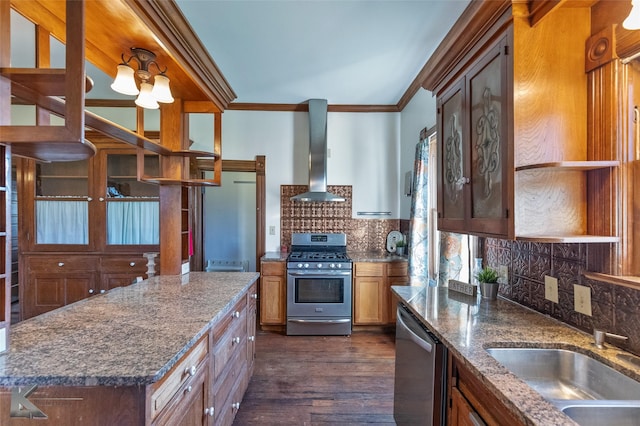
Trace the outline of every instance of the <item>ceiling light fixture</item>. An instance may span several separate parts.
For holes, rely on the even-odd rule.
[[[632,0],[632,8],[627,18],[623,21],[622,25],[624,29],[631,30],[636,30],[640,29],[640,0]]]
[[[135,102],[138,106],[149,109],[155,109],[159,108],[158,102],[163,103],[172,103],[174,100],[169,85],[169,78],[165,75],[167,68],[161,69],[156,60],[156,55],[151,51],[141,48],[130,48],[132,54],[127,60],[122,53],[122,63],[117,66],[117,74],[111,87],[116,92],[127,95],[138,96]],[[150,83],[152,75],[148,68],[154,64],[160,73],[154,76],[154,85]],[[134,60],[138,63],[138,69],[137,71],[130,67],[128,63]],[[134,76],[138,76],[141,82],[139,91]]]

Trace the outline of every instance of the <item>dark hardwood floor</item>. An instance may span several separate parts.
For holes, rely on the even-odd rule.
[[[357,332],[350,336],[290,336],[269,332],[260,332],[257,337],[255,371],[234,422],[234,426],[255,425],[360,425],[366,424],[395,425],[393,418],[393,390],[394,384],[395,336],[391,333]]]

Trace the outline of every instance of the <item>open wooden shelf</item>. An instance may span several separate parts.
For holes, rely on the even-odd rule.
[[[616,243],[620,241],[620,237],[612,236],[586,235],[534,235],[517,235],[515,240],[522,241],[527,241],[545,243]]]
[[[64,96],[66,88],[66,69],[40,68],[0,68],[0,75],[9,79],[12,83],[17,84],[35,91],[45,96]],[[93,87],[93,81],[88,75],[85,79],[85,92],[89,92]]]
[[[519,166],[515,168],[516,172],[521,171],[543,169],[547,170],[586,171],[620,166],[620,161],[613,161],[567,161],[551,162]]]

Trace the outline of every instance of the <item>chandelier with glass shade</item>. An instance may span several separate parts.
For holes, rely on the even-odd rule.
[[[174,100],[169,85],[169,78],[165,75],[167,68],[161,69],[156,60],[156,55],[152,52],[146,49],[140,48],[131,48],[131,55],[128,60],[122,53],[122,63],[117,66],[117,74],[111,86],[114,91],[125,95],[138,96],[135,101],[135,104],[141,107],[149,109],[155,109],[159,108],[159,103],[172,103]],[[150,83],[152,75],[149,69],[151,65],[155,66],[159,73],[153,77],[153,84]],[[133,59],[138,65],[138,69],[134,70],[129,64]],[[140,90],[136,85],[135,75],[140,79]]]

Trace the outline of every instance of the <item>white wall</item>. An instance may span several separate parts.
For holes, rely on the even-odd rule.
[[[419,137],[420,131],[424,128],[430,128],[436,124],[436,99],[432,93],[421,88],[403,110],[401,116],[400,167],[400,178],[403,186],[404,184],[404,174],[408,171],[413,171],[415,155],[415,146],[419,141]],[[406,197],[403,190],[399,193],[400,215],[401,219],[410,219],[411,197]]]
[[[331,153],[327,163],[327,184],[332,185],[355,185],[354,194],[369,194],[368,196],[354,195],[375,208],[380,205],[392,204],[395,219],[399,214],[397,196],[399,189],[398,171],[400,158],[398,154],[400,131],[400,113],[328,113],[328,149]],[[308,181],[308,113],[302,112],[228,111],[223,113],[222,157],[226,159],[241,160],[252,160],[257,155],[266,155],[266,228],[274,226],[276,230],[275,235],[266,235],[266,251],[273,251],[279,249],[280,221],[280,185],[306,185]]]

